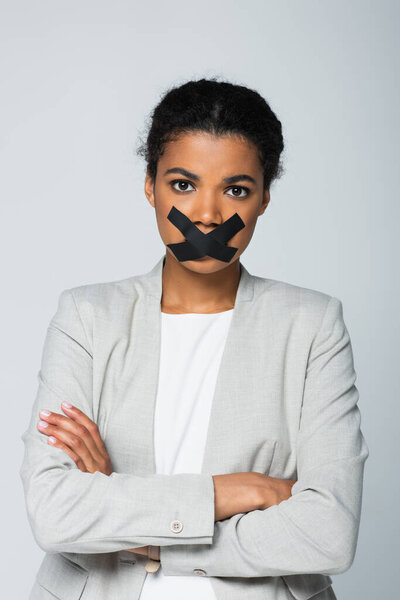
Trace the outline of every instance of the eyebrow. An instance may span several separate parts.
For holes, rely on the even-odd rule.
[[[164,172],[164,176],[169,175],[167,174],[174,173],[181,174],[187,177],[196,181],[200,181],[201,178],[197,175],[183,168],[175,167],[176,168],[171,168]],[[245,174],[234,175],[229,177],[223,178],[223,182],[228,184],[232,184],[241,181],[248,181],[256,184],[256,180],[249,175]]]

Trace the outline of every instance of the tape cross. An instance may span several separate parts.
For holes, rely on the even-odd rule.
[[[224,262],[229,262],[237,251],[237,248],[224,245],[239,231],[246,226],[237,212],[213,230],[205,234],[183,213],[173,206],[167,216],[168,220],[179,229],[186,239],[186,241],[167,245],[171,250],[180,262],[209,256]]]

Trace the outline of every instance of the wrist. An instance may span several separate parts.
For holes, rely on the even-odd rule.
[[[257,510],[264,510],[274,504],[274,497],[275,493],[274,484],[274,479],[267,475],[262,474],[258,474],[255,489],[255,501],[257,505]]]
[[[160,546],[156,546],[150,545],[148,546],[147,547],[147,556],[153,560],[160,560]]]

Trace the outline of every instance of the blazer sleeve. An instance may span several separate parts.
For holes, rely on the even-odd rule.
[[[90,473],[80,471],[73,460],[62,450],[48,443],[48,437],[37,429],[40,410],[45,409],[62,414],[61,401],[67,401],[78,407],[93,420],[93,358],[88,336],[79,312],[72,289],[66,289],[59,297],[57,310],[47,329],[38,378],[39,384],[29,424],[21,437],[24,443],[24,457],[19,471],[24,490],[27,515],[36,543],[46,552],[100,553],[111,552],[147,545],[211,543],[214,530],[214,483],[211,474],[154,474],[142,476],[114,472],[108,476],[100,472]],[[178,520],[178,527],[172,525]]]
[[[364,463],[370,453],[360,428],[361,417],[357,404],[359,396],[355,383],[356,378],[351,343],[344,321],[341,300],[330,296],[321,325],[312,343],[308,360],[297,446],[297,480],[292,489],[290,498],[264,510],[257,510],[239,514],[215,523],[213,544],[161,547],[160,557],[165,575],[191,575],[194,569],[203,569],[208,576],[229,577],[257,577],[320,573],[328,575],[341,573],[350,568],[356,551],[361,509]]]

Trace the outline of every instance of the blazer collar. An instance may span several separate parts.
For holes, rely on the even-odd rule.
[[[165,253],[158,261],[150,271],[143,276],[143,284],[146,294],[156,298],[158,302],[161,302],[162,290],[162,275],[165,258]],[[236,296],[235,303],[247,302],[253,300],[254,288],[254,276],[249,273],[242,263],[240,263],[241,273]]]

